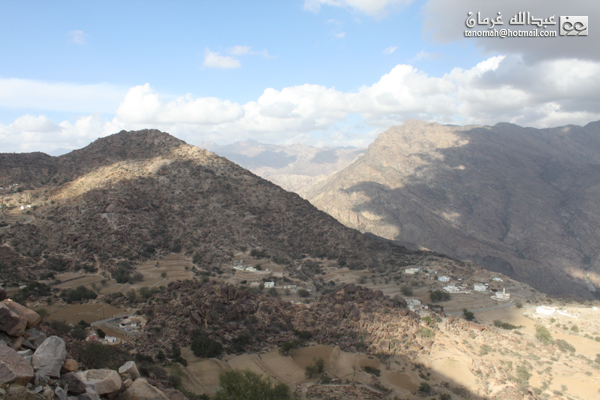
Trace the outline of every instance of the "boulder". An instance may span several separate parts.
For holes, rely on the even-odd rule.
[[[44,332],[41,331],[37,329],[27,329],[23,335],[23,337],[29,341],[32,344],[36,346],[36,348],[42,344],[47,338],[47,337]]]
[[[170,400],[163,392],[148,383],[146,379],[139,378],[123,393],[116,398],[116,400]]]
[[[46,400],[42,395],[34,393],[23,386],[17,384],[13,384],[5,391],[7,392],[3,399],[6,400]]]
[[[26,384],[34,377],[34,371],[29,362],[20,355],[13,349],[7,346],[0,345],[0,384],[5,383],[11,383],[15,382],[22,385]]]
[[[27,320],[27,329],[32,328],[38,324],[41,320],[41,317],[34,311],[24,306],[9,299],[6,299],[1,302],[11,309],[11,310],[23,318]]]
[[[60,377],[60,371],[66,357],[66,348],[64,340],[56,336],[51,336],[42,343],[35,352],[32,359],[32,363],[34,368],[39,375],[43,377],[51,377],[56,378]]]
[[[124,364],[124,365],[120,367],[118,371],[122,378],[125,379],[130,379],[133,381],[140,377],[136,364],[134,361],[129,361]]]
[[[168,400],[188,400],[181,392],[175,389],[167,389],[162,392],[170,399]]]
[[[1,288],[0,289],[0,301],[2,301],[8,298],[8,295],[5,289]]]
[[[9,307],[5,303],[0,303],[0,331],[6,332],[9,336],[21,336],[24,332],[26,328],[27,324],[27,320],[16,313]]]
[[[84,382],[74,373],[68,373],[61,375],[60,384],[69,394],[76,395],[82,394],[86,393],[86,386]]]
[[[78,363],[74,359],[68,358],[64,361],[62,368],[61,366],[61,373],[75,372],[78,368]]]
[[[56,396],[59,400],[67,400],[67,393],[64,389],[59,386],[55,388],[55,392]]]
[[[113,393],[121,389],[122,383],[121,379],[118,373],[115,371],[107,369],[96,369],[94,370],[90,370],[78,372],[77,376],[87,385],[93,386],[98,395],[103,395]]]

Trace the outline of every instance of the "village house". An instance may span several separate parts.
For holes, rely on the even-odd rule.
[[[482,292],[487,290],[487,286],[485,284],[481,283],[475,283],[473,286],[473,290],[477,291]]]
[[[450,282],[451,280],[451,278],[447,276],[439,276],[437,279],[438,281],[443,282]]]
[[[408,268],[404,270],[404,274],[411,275],[412,275],[421,271],[421,268],[413,267],[412,268]]]

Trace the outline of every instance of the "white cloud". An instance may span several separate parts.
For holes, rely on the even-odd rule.
[[[383,51],[384,54],[391,54],[395,52],[398,48],[397,46],[392,46],[385,48]]]
[[[339,33],[334,33],[334,35],[337,39],[341,39],[345,37],[346,33],[344,32],[337,32]]]
[[[51,150],[57,147],[72,148],[81,146],[98,137],[124,129],[158,128],[192,143],[203,141],[225,143],[252,138],[272,143],[291,142],[367,145],[377,133],[411,118],[455,124],[494,124],[498,122],[512,122],[524,126],[544,127],[586,123],[600,118],[600,79],[600,61],[550,60],[529,65],[519,56],[493,56],[468,69],[456,68],[439,77],[431,76],[410,65],[398,65],[374,83],[346,92],[322,85],[308,84],[286,87],[280,90],[268,88],[255,100],[242,104],[215,98],[186,95],[168,101],[148,84],[133,87],[124,95],[111,122],[98,114],[79,118],[75,122],[65,121],[58,123],[43,116],[24,115],[8,125],[0,125],[0,147],[5,151]]]
[[[203,66],[211,68],[229,69],[241,67],[240,61],[232,57],[227,56],[223,56],[216,52],[212,52],[208,47],[205,50],[205,56]]]
[[[83,113],[103,112],[108,113],[113,113],[116,107],[128,89],[104,83],[83,85],[79,84],[58,82],[47,82],[23,79],[0,79],[0,107],[11,108],[20,108]]]
[[[89,35],[88,35],[81,30],[72,30],[74,31],[70,31],[67,33],[71,38],[72,43],[83,45],[87,42],[87,38],[89,38]]]
[[[413,0],[305,0],[304,5],[305,10],[317,13],[319,12],[322,5],[326,5],[331,6],[345,8],[374,17],[381,17],[386,15],[391,11],[405,5],[410,4]]]
[[[233,47],[228,49],[228,52],[233,55],[239,56],[244,55],[259,55],[265,58],[272,58],[274,57],[270,55],[266,49],[265,49],[261,51],[254,51],[251,46],[243,45],[245,46],[239,45],[237,45]]]

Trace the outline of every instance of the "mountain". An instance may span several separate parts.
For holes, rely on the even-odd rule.
[[[503,273],[552,295],[592,298],[600,284],[600,122],[594,122],[582,127],[572,125],[548,129],[525,128],[503,122],[492,126],[450,126],[412,120],[383,132],[369,147],[364,155],[349,166],[306,190],[302,195],[313,204],[348,226],[414,247],[424,247],[453,257],[478,263],[490,270]]]
[[[253,140],[241,141],[229,145],[219,146],[213,143],[203,143],[201,147],[207,148],[215,153],[232,161],[289,191],[299,192],[306,187],[316,183],[333,173],[347,166],[363,153],[365,149],[349,147],[319,148],[306,146],[301,144],[287,145],[276,145],[264,144]]]
[[[214,153],[198,148],[157,130],[120,133],[99,139],[88,146],[59,157],[52,157],[42,153],[20,154],[0,154],[0,266],[6,277],[37,279],[52,272],[77,269],[113,272],[119,266],[126,266],[171,252],[193,255],[195,264],[204,268],[212,268],[232,261],[234,253],[251,249],[284,265],[308,256],[331,259],[354,268],[396,268],[416,262],[428,253],[410,251],[366,236],[344,226],[295,194],[288,192]]]

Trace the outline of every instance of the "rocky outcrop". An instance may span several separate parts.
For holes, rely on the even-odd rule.
[[[23,385],[27,384],[34,376],[34,371],[29,362],[13,349],[4,345],[0,345],[0,384],[5,383],[12,383],[14,382]]]
[[[27,320],[15,312],[9,307],[5,303],[0,303],[0,330],[5,332],[11,336],[21,336],[24,332],[26,328],[27,324]]]
[[[42,343],[35,352],[32,360],[32,364],[37,374],[43,377],[49,377],[56,378],[60,377],[60,372],[67,354],[64,340],[56,336],[51,336]]]
[[[116,371],[107,369],[95,369],[91,370],[88,370],[76,373],[77,377],[87,385],[85,386],[91,386],[98,395],[113,393],[121,389],[122,383],[120,376]]]
[[[138,378],[124,393],[118,396],[115,400],[171,400],[163,392],[153,386],[149,384],[147,380],[142,378]]]
[[[35,312],[24,306],[9,299],[2,300],[2,303],[9,307],[12,311],[27,321],[26,329],[30,329],[34,327],[41,321],[41,317]]]

